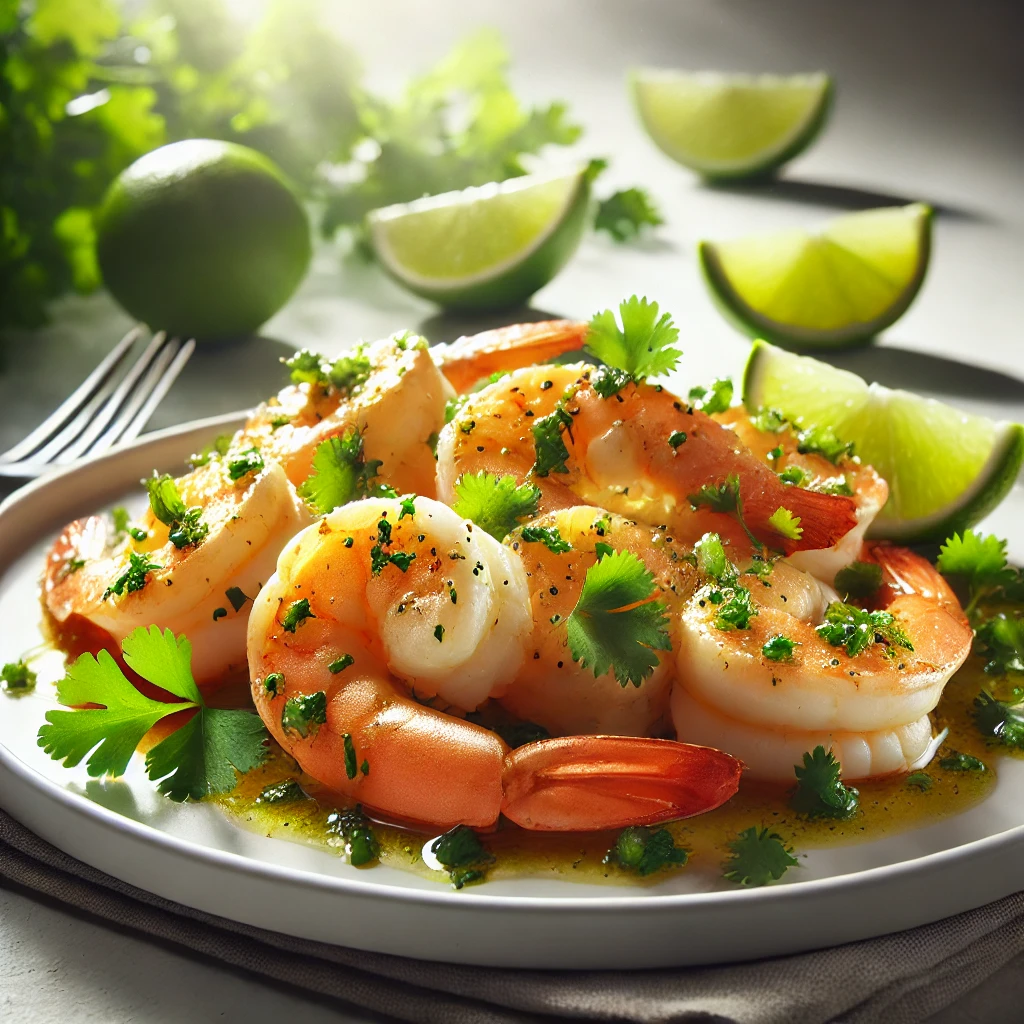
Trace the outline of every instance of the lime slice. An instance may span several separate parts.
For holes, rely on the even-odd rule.
[[[833,90],[831,80],[824,72],[784,77],[698,72],[639,70],[632,75],[632,92],[642,123],[654,142],[670,157],[708,179],[735,179],[765,175],[797,155],[811,143],[827,120]]]
[[[842,348],[864,343],[902,316],[918,292],[927,271],[931,246],[931,208],[921,204],[851,213],[827,224],[818,232],[792,230],[720,243],[700,242],[699,255],[707,284],[726,316],[745,333],[791,348]]]
[[[811,358],[788,353],[763,341],[755,341],[744,372],[743,400],[748,409],[775,408],[801,428],[830,426],[841,440],[854,442],[856,454],[880,473],[890,485],[889,500],[870,528],[870,535],[906,543],[937,542],[978,522],[1001,502],[1016,480],[1024,455],[1024,426],[970,415],[942,403],[903,391],[889,389]]]
[[[371,211],[368,217],[372,244],[381,263],[404,287],[449,309],[491,309],[519,304],[553,278],[575,252],[587,218],[589,187],[583,169],[568,174],[524,176]]]

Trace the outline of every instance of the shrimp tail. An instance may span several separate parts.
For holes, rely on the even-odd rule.
[[[736,793],[743,765],[738,759],[715,749],[670,740],[634,737],[578,735],[540,741],[512,750],[504,760],[502,813],[526,829],[542,831],[595,831],[637,825],[649,825],[699,814],[720,806]]]
[[[588,329],[587,323],[568,320],[554,320],[513,325],[470,336],[463,336],[437,353],[440,369],[451,385],[460,393],[467,391],[478,381],[495,372],[513,370],[543,362],[582,348]]]
[[[773,488],[769,491],[744,497],[744,511],[747,523],[758,538],[773,547],[783,549],[788,555],[795,551],[827,549],[836,544],[857,525],[857,507],[853,497],[825,493],[798,487],[786,487],[778,492]],[[798,539],[784,538],[767,521],[781,506],[800,519],[800,535]]]

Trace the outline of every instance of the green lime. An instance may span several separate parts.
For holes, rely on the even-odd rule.
[[[450,309],[489,309],[507,307],[523,302],[556,275],[576,250],[587,219],[589,190],[585,172],[524,176],[379,209],[368,214],[372,245],[382,265],[405,287]]]
[[[931,209],[923,203],[852,213],[833,220],[817,232],[795,229],[719,243],[706,241],[699,243],[699,256],[707,286],[727,317],[743,332],[793,349],[849,347],[867,342],[904,313],[918,293],[927,270],[931,248]]]
[[[731,74],[714,72],[638,70],[631,77],[632,94],[642,122],[652,139],[668,156],[711,181],[765,176],[806,149],[826,122],[833,92],[832,81],[824,72],[789,76]]]
[[[1016,480],[1024,455],[1024,426],[968,414],[937,401],[865,381],[854,374],[756,340],[747,363],[743,383],[743,402],[749,409],[775,408],[800,427],[831,427],[842,441],[854,441],[856,454],[884,477],[891,488],[888,502],[871,527],[870,535],[909,543],[937,542],[978,522],[1001,502]]]
[[[251,334],[287,301],[307,271],[311,255],[310,227],[305,210],[276,166],[262,154],[240,145],[214,140],[189,140],[161,147],[140,158],[115,180],[106,196],[97,221],[99,263],[107,288],[131,315],[153,327],[186,337],[219,339]]]

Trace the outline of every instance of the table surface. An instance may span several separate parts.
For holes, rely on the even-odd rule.
[[[561,3],[437,0],[427,8],[411,0],[393,0],[387,5],[350,5],[328,0],[329,17],[363,57],[373,86],[392,92],[408,73],[436,60],[456,38],[481,25],[497,25],[512,49],[515,85],[527,100],[565,99],[586,130],[575,155],[613,158],[602,189],[645,185],[662,208],[667,224],[639,244],[622,247],[592,236],[562,274],[535,297],[529,312],[490,320],[459,320],[403,292],[373,267],[347,260],[331,245],[318,249],[311,273],[294,299],[245,347],[198,352],[151,421],[153,428],[251,405],[280,386],[282,346],[312,346],[331,355],[355,342],[410,326],[439,342],[501,322],[550,315],[585,317],[635,292],[657,300],[675,316],[695,384],[741,364],[747,345],[717,314],[701,282],[695,258],[696,241],[814,222],[843,211],[924,199],[936,208],[935,247],[928,279],[911,310],[872,348],[833,360],[884,384],[912,388],[990,415],[1024,420],[1024,354],[1019,337],[1024,315],[1024,190],[1022,186],[1024,65],[1019,58],[1020,14],[1010,3],[936,4],[876,0],[840,7],[812,2],[565,0]],[[373,1018],[186,957],[178,952],[108,929],[16,892],[0,891],[0,1018],[22,1021],[62,1020],[72,1004],[78,1021],[277,1020],[298,1012],[304,1021],[365,1021]],[[706,188],[656,150],[636,123],[623,83],[626,69],[639,65],[783,72],[828,69],[839,81],[832,123],[814,148],[769,186]],[[0,345],[0,451],[25,433],[64,397],[131,324],[107,297],[58,301],[50,327]],[[938,1022],[1008,1020],[1024,993],[1024,960],[1003,969],[992,982],[934,1019]]]

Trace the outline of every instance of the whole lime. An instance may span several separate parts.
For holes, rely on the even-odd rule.
[[[285,303],[306,273],[311,257],[310,228],[306,212],[280,170],[266,156],[241,145],[215,140],[189,140],[166,145],[143,156],[124,171],[109,188],[97,218],[98,259],[106,287],[130,314],[153,328],[200,339],[224,339],[252,333]]]

